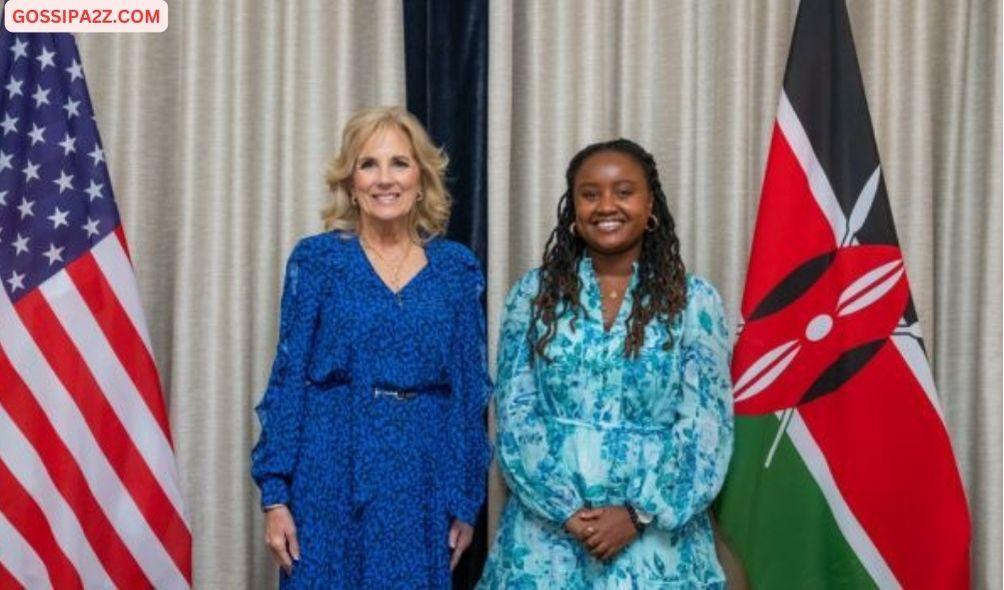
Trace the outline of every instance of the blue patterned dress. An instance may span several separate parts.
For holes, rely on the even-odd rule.
[[[627,359],[623,353],[635,274],[610,332],[604,332],[599,286],[588,256],[580,264],[582,313],[571,330],[569,313],[561,314],[558,330],[547,352],[553,362],[530,361],[531,349],[526,339],[532,300],[538,290],[538,270],[527,274],[512,288],[506,302],[500,340],[497,390],[498,459],[511,493],[479,587],[483,589],[703,588],[724,586],[724,576],[716,556],[707,508],[722,485],[732,448],[732,412],[728,331],[720,298],[709,282],[687,275],[687,305],[668,331],[662,322],[651,322],[646,329],[644,345],[637,359]],[[628,503],[655,518],[646,531],[607,564],[591,557],[581,543],[563,530],[563,523],[583,506],[622,505]],[[669,336],[674,344],[668,351],[662,348]]]
[[[490,453],[483,414],[491,391],[485,364],[482,273],[473,255],[461,245],[438,238],[426,244],[427,266],[395,295],[384,285],[367,260],[357,238],[332,232],[304,239],[296,247],[288,263],[282,299],[278,349],[267,389],[257,410],[263,428],[252,454],[252,475],[262,492],[262,505],[288,504],[297,526],[302,555],[291,576],[281,575],[280,588],[362,589],[367,588],[446,588],[450,586],[448,531],[453,518],[473,524],[483,502]]]

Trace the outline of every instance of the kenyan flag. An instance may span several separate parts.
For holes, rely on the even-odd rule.
[[[716,509],[722,531],[740,558],[754,588],[969,588],[970,529],[966,500],[940,410],[892,218],[844,1],[803,0],[799,9],[765,174],[732,368],[736,415],[736,449],[728,478]]]

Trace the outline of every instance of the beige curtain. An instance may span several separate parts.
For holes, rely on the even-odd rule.
[[[194,586],[201,589],[276,588],[275,571],[264,547],[257,491],[249,478],[249,452],[259,428],[251,410],[264,389],[276,341],[278,301],[285,259],[297,237],[322,230],[318,213],[326,197],[323,173],[328,156],[339,146],[341,128],[351,111],[366,105],[404,103],[403,31],[401,1],[299,0],[291,2],[171,2],[169,30],[159,35],[77,35],[78,43],[136,269],[156,357],[167,393],[187,515],[194,536]]]
[[[690,269],[713,280],[736,318],[762,176],[797,4],[794,0],[764,2],[647,0],[493,0],[490,5],[489,258],[490,335],[497,332],[500,307],[507,289],[520,274],[537,264],[554,219],[566,164],[576,150],[593,141],[620,136],[632,137],[654,152],[678,225],[684,257]],[[889,194],[948,427],[968,493],[974,531],[974,582],[980,589],[1001,587],[1001,370],[1002,294],[1001,5],[1000,1],[847,0]],[[492,481],[491,522],[496,525],[505,489],[496,472]]]

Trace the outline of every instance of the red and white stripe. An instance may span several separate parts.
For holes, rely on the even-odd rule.
[[[187,588],[191,586],[191,535],[185,519],[165,409],[131,267],[120,233],[114,233],[13,305],[6,294],[0,295],[0,464],[0,585],[6,577],[28,587]]]
[[[47,588],[52,586],[47,570],[43,562],[10,521],[0,511],[0,539],[5,540],[0,545],[0,588]]]

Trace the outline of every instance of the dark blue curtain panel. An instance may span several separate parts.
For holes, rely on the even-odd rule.
[[[487,136],[488,0],[404,0],[407,108],[423,122],[436,142],[445,147],[450,159],[448,186],[454,198],[454,207],[449,229],[449,237],[470,246],[485,268],[487,248]]]
[[[486,270],[487,242],[487,107],[488,59],[488,0],[403,0],[405,45],[407,108],[423,122],[436,143],[444,147],[450,159],[447,182],[454,201],[448,236],[470,247]],[[476,524],[474,540],[453,575],[454,589],[473,588],[480,576],[487,552],[487,513],[483,508]]]

